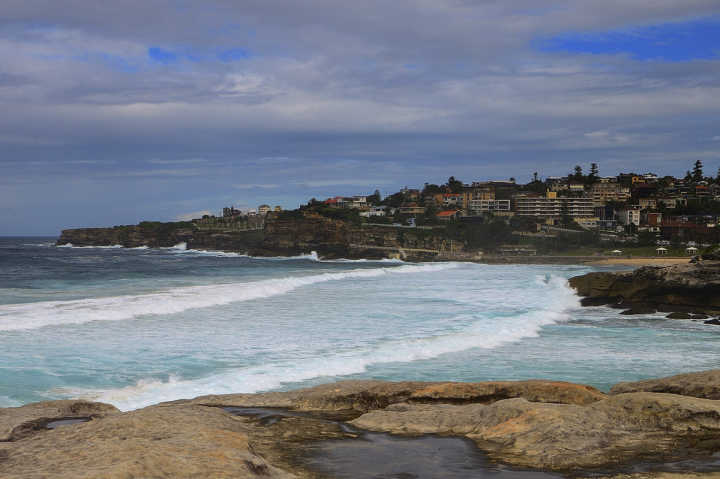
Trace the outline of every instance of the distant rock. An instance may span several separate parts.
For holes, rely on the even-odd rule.
[[[666,316],[668,319],[692,319],[692,315],[690,313],[678,312],[674,312],[669,314]]]
[[[715,318],[705,321],[704,320],[704,324],[715,325],[720,325],[720,318]]]
[[[570,285],[583,297],[582,304],[588,306],[595,306],[605,304],[627,308],[632,315],[637,311],[649,311],[653,309],[666,312],[705,313],[714,314],[720,312],[720,262],[710,261],[703,261],[696,264],[685,264],[662,267],[643,267],[631,272],[612,273],[608,272],[594,272],[569,279]]]

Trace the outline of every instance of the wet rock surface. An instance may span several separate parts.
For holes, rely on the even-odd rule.
[[[0,410],[0,426],[6,438],[0,445],[0,478],[14,478],[249,477],[446,477],[545,478],[547,471],[575,477],[609,472],[636,462],[704,461],[703,475],[716,473],[720,466],[707,459],[720,450],[720,370],[648,381],[618,384],[610,397],[588,386],[549,381],[450,383],[348,381],[288,392],[210,396],[171,402],[121,414],[110,405],[80,401],[55,401]],[[625,475],[684,473],[683,469],[702,462],[683,462],[673,471],[625,470]],[[28,434],[16,434],[27,424],[43,424]],[[68,421],[50,430],[47,426],[56,421]]]
[[[645,314],[656,311],[688,313],[700,320],[700,315],[717,315],[720,310],[720,261],[704,261],[700,262],[661,267],[644,266],[631,272],[594,272],[572,278],[568,282],[583,297],[582,304],[586,306],[610,305],[625,309],[627,314]]]

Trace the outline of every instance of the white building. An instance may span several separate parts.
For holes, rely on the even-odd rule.
[[[479,216],[485,213],[492,213],[502,211],[510,212],[511,206],[510,200],[502,200],[474,199],[469,201],[468,209],[469,209],[471,215]]]
[[[630,207],[623,209],[616,212],[618,222],[623,225],[627,226],[631,224],[638,226],[640,225],[640,220],[641,216],[640,214],[641,210],[640,206],[630,206]]]

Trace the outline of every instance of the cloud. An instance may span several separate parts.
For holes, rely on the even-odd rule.
[[[148,163],[155,164],[203,164],[208,162],[209,160],[202,158],[173,159],[161,159],[153,158],[148,161]]]
[[[331,179],[327,180],[312,180],[298,181],[293,184],[310,188],[333,186],[361,186],[370,187],[387,185],[392,183],[392,181],[385,179]]]
[[[53,222],[91,223],[173,218],[178,210],[221,207],[239,193],[248,204],[277,203],[292,208],[322,188],[333,191],[384,188],[444,181],[451,175],[466,179],[525,177],[537,170],[543,175],[564,174],[577,163],[598,162],[604,172],[632,166],[681,175],[694,157],[715,161],[707,138],[718,141],[715,124],[720,112],[720,60],[704,53],[720,47],[711,31],[698,34],[697,23],[713,21],[720,15],[718,0],[586,0],[547,0],[540,9],[536,0],[433,0],[366,1],[349,4],[326,0],[308,2],[247,0],[241,4],[219,0],[180,6],[173,0],[108,2],[4,0],[0,22],[0,132],[0,181],[20,183],[17,217],[0,216],[0,224],[34,227],[30,205],[37,197],[59,202],[58,208],[80,216],[58,216]],[[609,46],[620,44],[613,34],[634,35],[645,45],[663,39],[658,30],[684,36],[677,46],[701,37],[703,57],[656,61],[627,49],[615,53]],[[72,185],[88,198],[102,194],[114,209],[98,200],[69,204],[59,195],[49,196],[47,185]],[[175,210],[160,205],[166,200],[176,202],[193,195],[216,199]],[[576,48],[541,49],[543,41],[561,38],[573,40]],[[602,40],[607,48],[588,54],[592,46]],[[646,48],[669,49],[654,43]],[[106,218],[111,209],[119,219]]]
[[[248,183],[243,184],[233,184],[232,187],[238,189],[271,189],[278,188],[282,185],[276,184],[266,184]]]

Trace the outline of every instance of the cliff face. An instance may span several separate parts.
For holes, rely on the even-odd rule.
[[[703,261],[698,263],[693,263],[663,267],[643,267],[632,272],[616,273],[599,272],[587,274],[570,279],[570,284],[583,297],[583,305],[595,305],[612,304],[624,308],[629,308],[629,312],[651,312],[655,311],[672,312],[703,312],[713,314],[720,312],[720,262],[712,261]]]
[[[117,226],[110,228],[88,228],[63,230],[56,244],[61,245],[69,243],[75,246],[100,246],[121,245],[125,247],[137,247],[141,246],[156,247],[169,247],[182,243],[186,243],[188,248],[195,249],[207,249],[229,251],[246,252],[258,247],[263,238],[263,231],[232,231],[228,232],[216,231],[203,231],[193,228],[191,224],[173,223],[165,223],[146,225]]]
[[[373,225],[356,225],[343,221],[312,214],[297,218],[276,218],[266,222],[264,239],[258,253],[265,254],[283,254],[292,255],[316,251],[323,257],[332,258],[379,258],[394,256],[412,260],[423,260],[435,258],[441,250],[447,250],[448,242],[442,229],[431,230]]]
[[[429,230],[389,226],[359,225],[314,214],[294,216],[269,216],[265,223],[264,230],[242,231],[233,231],[198,229],[190,223],[142,223],[138,225],[64,230],[56,244],[70,243],[76,246],[88,246],[121,245],[127,247],[168,247],[184,242],[188,248],[241,252],[257,256],[290,256],[317,251],[320,256],[328,258],[372,258],[399,257],[410,260],[428,260],[436,258],[441,251],[461,251],[461,244],[447,240],[442,228]]]

